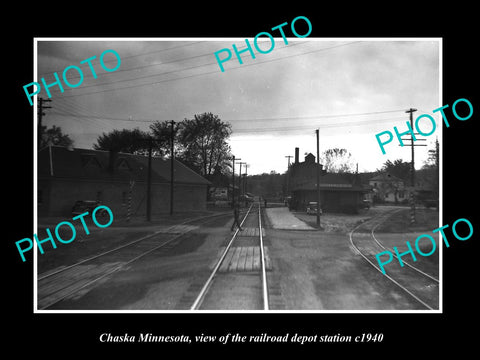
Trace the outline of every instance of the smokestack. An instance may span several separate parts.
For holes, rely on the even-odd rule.
[[[298,164],[299,162],[299,149],[297,146],[295,149],[295,164]]]

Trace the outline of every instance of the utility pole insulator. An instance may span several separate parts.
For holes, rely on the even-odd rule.
[[[44,102],[49,102],[53,101],[51,99],[47,99],[39,98],[38,101],[38,126],[37,133],[38,141],[37,148],[38,146],[39,148],[42,137],[42,117],[46,115],[44,111],[42,110],[47,109],[52,107],[50,106],[46,106],[45,107]]]

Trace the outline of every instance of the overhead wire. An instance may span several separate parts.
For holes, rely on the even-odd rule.
[[[77,112],[76,113],[68,110],[66,110],[67,114],[69,111],[73,116],[74,114],[81,115],[86,117],[90,117],[103,118],[108,117],[108,116],[104,111],[92,110],[91,107],[87,107],[87,105],[82,104],[78,102],[74,102],[73,100],[68,98],[64,99],[63,98],[59,98],[55,100],[55,104],[64,104],[64,106],[68,106],[71,110],[72,109]]]
[[[224,121],[231,122],[235,122],[239,123],[252,121],[256,122],[261,121],[280,121],[303,120],[312,120],[323,118],[337,118],[346,117],[344,118],[359,116],[363,116],[392,113],[404,112],[404,109],[397,109],[393,110],[388,110],[367,112],[355,113],[331,114],[322,114],[306,116],[279,117],[257,118],[231,119],[224,119]],[[82,114],[65,111],[65,115],[69,115],[77,117],[98,117],[116,121],[139,122],[150,122],[163,121],[160,119],[144,119],[138,118],[134,119],[133,117],[130,119],[102,115]],[[343,125],[348,125],[352,123],[358,123],[356,122],[350,122],[348,123],[332,124],[332,126]],[[78,104],[70,104],[78,108],[79,108]],[[365,122],[365,120],[361,120],[361,122]]]
[[[235,134],[247,134],[251,133],[254,134],[264,132],[288,132],[301,131],[311,129],[320,128],[324,129],[331,128],[337,128],[357,126],[370,126],[374,123],[384,123],[388,121],[399,120],[404,119],[404,117],[396,117],[394,118],[386,118],[364,121],[366,120],[358,121],[352,121],[347,123],[317,124],[305,124],[293,126],[273,127],[274,126],[247,128],[244,129],[240,128],[236,128],[234,131]]]
[[[110,131],[112,127],[112,123],[107,122],[106,120],[101,118],[89,116],[82,116],[83,119],[90,122],[93,126],[97,128],[103,132],[106,131]],[[57,102],[55,110],[49,110],[48,115],[58,115],[63,117],[74,118],[80,117],[77,115],[73,115],[66,110],[65,109],[63,104],[58,104]],[[50,118],[47,116],[44,123],[45,125]],[[60,110],[57,109],[60,108]]]
[[[382,122],[405,119],[404,115],[399,117],[375,119],[366,119],[344,122],[328,123],[316,124],[318,123],[301,124],[293,126],[271,126],[252,127],[250,126],[246,129],[236,127],[244,120],[232,119],[223,120],[228,122],[234,127],[236,133],[246,133],[269,132],[298,131],[316,127],[327,128],[358,126],[364,126]],[[62,111],[53,111],[50,113],[60,115],[76,117],[76,118],[97,119],[100,121],[110,121],[131,122],[140,123],[138,122],[151,123],[160,122],[168,120],[154,119],[129,119],[106,116],[96,116],[69,112],[64,110]],[[404,110],[391,110],[387,111],[382,111],[363,113],[337,114],[310,116],[289,118],[293,120],[306,120],[318,118],[333,118],[359,116],[372,115],[399,112]],[[257,119],[254,120],[268,120],[272,121],[279,120],[285,120],[288,118],[273,118]]]
[[[115,70],[116,75],[123,72],[135,71],[147,68],[161,66],[203,57],[208,56],[212,56],[212,52],[208,52],[199,55],[164,61],[160,63],[143,65],[125,69],[123,68]],[[140,80],[140,79],[153,77],[197,68],[210,65],[215,65],[217,62],[210,62],[212,63],[198,65],[186,68],[166,72],[128,79],[119,80],[112,82],[100,82],[96,81],[95,84],[87,85],[82,85],[82,90],[86,88],[105,85],[108,85],[120,82]],[[135,57],[143,56],[167,50],[183,47],[185,46],[180,46],[171,48],[152,52],[143,54],[124,57],[123,60]],[[302,42],[297,42],[289,44],[289,48],[307,43],[310,43],[307,41]],[[96,73],[97,79],[109,74],[107,73]],[[80,78],[80,75],[73,75],[69,77],[70,80]],[[67,87],[63,91],[70,91],[76,89]],[[103,63],[112,63],[115,61],[106,61]],[[52,74],[55,72],[51,72],[45,74]],[[199,42],[193,43],[198,45]],[[193,44],[185,45],[186,47]],[[284,49],[285,47],[279,48]],[[85,77],[83,74],[82,72],[82,76]]]
[[[84,95],[95,94],[104,92],[144,86],[152,85],[167,81],[172,81],[214,73],[218,73],[218,69],[217,71],[195,74],[179,78],[169,79],[142,84],[138,84],[114,89],[105,89],[98,91],[68,96],[64,96],[58,97],[68,103],[75,111],[67,110],[63,106],[63,111],[55,112],[59,115],[75,117],[101,121],[106,125],[105,121],[144,122],[153,122],[162,120],[150,119],[128,119],[109,116],[104,113],[99,113],[71,101],[73,97]],[[283,121],[302,120],[322,118],[330,118],[359,116],[390,113],[405,110],[389,110],[387,111],[381,111],[350,114],[338,114],[290,117],[274,118],[276,117],[264,118],[238,119],[226,120],[238,123],[248,121]],[[243,65],[229,69],[229,71],[250,66],[258,65],[293,57],[324,51],[357,43],[357,41],[346,43],[300,53],[285,56],[273,59]],[[296,127],[271,127],[266,127],[243,129],[235,129],[239,133],[273,131],[286,131],[299,130],[298,126]],[[359,121],[337,124],[322,124],[322,127],[359,126],[367,123],[363,120]],[[164,74],[178,72],[194,68],[215,64],[216,63],[210,63],[187,68],[148,76],[148,77],[164,75]],[[109,84],[120,82],[139,80],[146,77],[140,77],[138,78],[120,80]],[[385,121],[380,119],[378,120],[370,120],[368,123]],[[177,59],[172,61],[181,61],[190,59],[189,57],[182,59]],[[208,55],[206,54],[190,57],[193,58]],[[135,68],[125,70],[135,70]],[[133,57],[142,55],[134,55]],[[104,83],[100,85],[108,85]]]
[[[236,121],[273,121],[271,120],[280,121],[285,121],[301,119],[307,119],[328,118],[347,117],[356,116],[360,116],[377,114],[381,114],[397,112],[402,112],[406,109],[397,109],[395,110],[378,111],[370,112],[357,113],[335,114],[327,114],[307,116],[288,117],[284,117],[278,118],[279,117],[259,118],[254,118],[236,119]]]
[[[171,50],[190,46],[205,42],[206,41],[199,41],[197,42],[193,42],[193,43],[176,46],[164,49],[157,50],[145,53],[138,54],[122,57],[121,60],[124,60],[138,57],[151,55],[151,54],[163,52]],[[42,73],[43,77],[46,75],[51,75],[56,72],[63,72],[63,68],[62,70],[58,70],[49,72]],[[114,63],[112,62],[117,62],[117,60],[111,60],[109,61],[104,61],[105,64]],[[125,70],[118,69],[116,72],[120,72]],[[78,78],[81,76],[73,76],[71,78]],[[100,73],[99,76],[101,76]]]
[[[54,115],[71,118],[72,117],[77,118],[81,118],[88,121],[98,128],[103,132],[106,131],[110,131],[113,129],[113,125],[107,115],[103,112],[93,111],[85,106],[77,102],[72,102],[72,100],[68,99],[60,101],[57,99],[52,105],[52,109],[47,110],[49,115]],[[49,117],[47,115],[46,120],[48,121]]]
[[[117,87],[110,89],[104,89],[96,91],[76,94],[74,95],[62,95],[62,97],[67,97],[82,96],[114,91],[122,90],[154,85],[166,82],[176,81],[195,77],[213,74],[218,74],[219,70],[217,68],[216,70],[207,72],[199,73],[171,79],[165,79],[157,81],[121,87]],[[245,64],[228,69],[227,71],[231,71],[240,69],[244,69],[251,66],[256,66],[298,56],[306,55],[329,50],[358,43],[360,41],[355,41],[347,43],[300,53],[293,54],[264,61],[257,61],[249,64]],[[154,76],[164,75],[163,73],[156,75],[149,75],[144,77],[127,80],[120,80],[103,85],[108,85],[125,81],[133,81],[145,78],[150,78]],[[199,65],[186,69],[180,69],[171,72],[177,72],[216,64],[216,62],[207,64]]]

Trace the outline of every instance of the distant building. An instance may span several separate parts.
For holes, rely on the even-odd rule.
[[[316,163],[316,159],[314,155],[310,153],[306,156],[304,162],[299,162],[298,157],[298,147],[295,150],[295,161],[291,166],[289,172],[289,186],[292,197],[290,201],[290,207],[296,210],[305,210],[308,203],[317,201],[317,188],[316,179],[317,167],[320,172],[320,206],[323,212],[332,212],[355,213],[362,207],[365,190],[363,186],[359,183],[358,178],[355,174],[346,174],[328,173],[323,170],[323,165]]]
[[[417,204],[429,206],[438,206],[439,193],[438,174],[435,169],[424,169],[416,170],[415,181],[415,187],[411,186],[410,181],[406,182],[400,178],[385,172],[376,175],[368,180],[371,190],[370,196],[373,202],[382,203],[405,204],[409,202],[413,190]]]
[[[38,197],[37,202],[39,216],[70,216],[72,207],[77,200],[98,200],[110,208],[116,218],[126,217],[129,206],[132,215],[146,215],[146,196],[148,165],[148,156],[84,149],[69,149],[57,146],[50,146],[42,149],[38,152]],[[174,212],[201,211],[206,209],[207,186],[211,183],[177,160],[174,164]],[[170,161],[153,157],[151,170],[151,214],[169,213],[170,207]]]
[[[214,200],[228,200],[228,187],[212,187],[210,188],[211,198]]]
[[[408,201],[409,195],[408,189],[407,189],[403,180],[395,176],[388,173],[382,173],[369,179],[369,185],[371,186],[373,194],[373,201],[383,203],[404,203]]]

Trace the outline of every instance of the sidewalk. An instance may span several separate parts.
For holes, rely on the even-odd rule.
[[[295,230],[316,230],[315,228],[308,225],[304,222],[300,220],[291,213],[290,212],[287,207],[278,207],[274,208],[267,208],[266,213],[271,224],[274,229]]]

